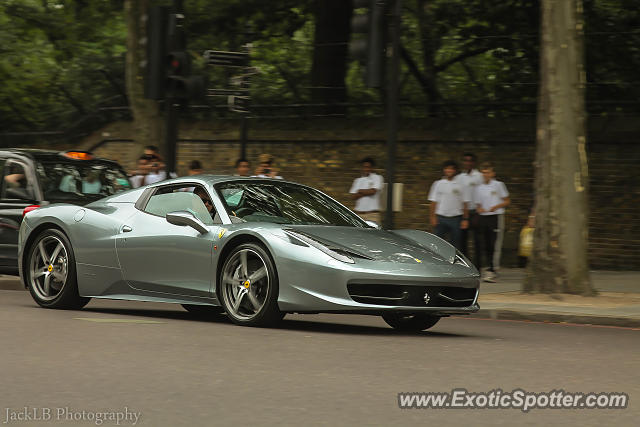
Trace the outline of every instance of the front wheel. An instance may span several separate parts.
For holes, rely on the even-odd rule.
[[[412,313],[406,314],[394,312],[382,314],[383,320],[390,326],[399,331],[412,331],[416,332],[428,329],[434,326],[442,317],[429,315],[424,313]]]
[[[34,300],[41,306],[46,308],[67,309],[79,309],[85,306],[91,299],[79,296],[77,282],[75,257],[70,242],[64,233],[56,229],[48,229],[37,236],[27,253],[25,269],[27,286]]]
[[[269,326],[275,324],[283,318],[282,314],[279,310],[277,302],[278,296],[278,280],[276,268],[267,250],[261,245],[254,243],[244,243],[234,248],[224,262],[219,279],[219,294],[221,303],[230,319],[236,324],[248,326]]]

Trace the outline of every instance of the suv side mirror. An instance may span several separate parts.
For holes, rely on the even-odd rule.
[[[204,234],[209,231],[204,224],[198,219],[189,211],[174,211],[166,214],[166,218],[167,222],[175,225],[184,226],[189,226],[193,228],[202,234]]]
[[[371,227],[378,229],[381,229],[381,226],[375,222],[374,221],[366,220],[365,222]]]

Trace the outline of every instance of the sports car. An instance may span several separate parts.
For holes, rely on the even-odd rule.
[[[19,233],[19,271],[22,282],[41,307],[79,310],[92,298],[103,298],[177,303],[193,313],[224,313],[236,324],[251,326],[274,325],[288,313],[353,313],[379,315],[392,327],[402,330],[424,330],[436,324],[440,318],[455,314],[468,314],[478,311],[479,273],[475,267],[449,243],[431,234],[416,230],[384,230],[364,221],[350,210],[326,194],[305,185],[273,179],[199,175],[170,180],[109,196],[84,206],[56,204],[34,209],[25,215]]]

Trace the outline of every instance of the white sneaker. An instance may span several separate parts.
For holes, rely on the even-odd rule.
[[[486,282],[492,283],[496,283],[495,277],[496,277],[494,272],[487,270],[485,270],[483,274],[483,281]]]

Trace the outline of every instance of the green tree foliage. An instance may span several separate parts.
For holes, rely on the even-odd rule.
[[[69,129],[81,118],[91,117],[109,121],[113,116],[97,113],[102,106],[127,105],[124,96],[124,58],[126,35],[124,0],[5,0],[0,3],[0,115],[0,132]],[[539,0],[404,0],[402,51],[401,99],[414,107],[406,107],[402,114],[483,114],[534,113],[538,82],[539,22]],[[314,58],[318,0],[229,0],[214,2],[207,0],[184,0],[188,46],[194,60],[194,69],[210,75],[210,87],[227,87],[236,70],[204,66],[201,54],[205,49],[238,50],[250,40],[252,64],[260,69],[260,74],[252,77],[252,104],[296,104],[313,102],[312,70]],[[585,0],[587,87],[588,109],[603,114],[610,111],[637,109],[640,87],[636,70],[640,68],[640,13],[635,0]],[[349,61],[347,65],[346,85],[349,102],[382,102],[384,92],[365,88],[358,63]],[[358,114],[379,113],[381,108],[358,109]],[[210,104],[224,104],[227,100],[220,98],[203,101]],[[158,0],[159,4],[171,4],[171,0]]]
[[[69,126],[75,118],[94,113],[98,105],[122,104],[122,99],[112,100],[123,95],[123,60],[125,33],[121,1],[69,1],[5,0],[0,5],[0,79],[3,83],[0,89],[0,124],[4,131],[29,131],[43,129],[57,129],[62,124]]]
[[[612,107],[618,110],[639,112],[637,102],[640,97],[640,78],[637,73],[640,68],[640,11],[637,0],[584,0],[586,47],[587,78],[589,83],[587,87],[587,103],[591,112],[604,113],[609,110],[606,103],[613,101],[618,103]],[[603,101],[605,105],[593,105]],[[628,102],[636,105],[625,106]]]

